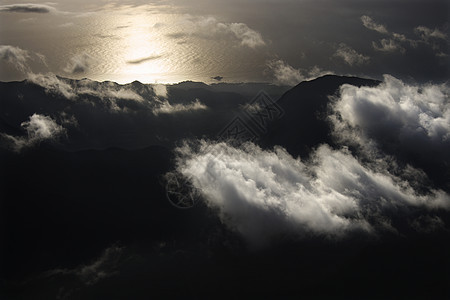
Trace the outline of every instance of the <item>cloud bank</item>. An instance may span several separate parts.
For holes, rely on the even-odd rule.
[[[45,88],[48,93],[52,93],[59,94],[63,96],[68,99],[75,99],[76,95],[71,85],[57,77],[57,76],[51,73],[45,75],[43,74],[39,74],[29,73],[27,80],[33,83]]]

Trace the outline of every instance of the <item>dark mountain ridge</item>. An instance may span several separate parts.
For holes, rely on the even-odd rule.
[[[268,133],[262,137],[261,142],[266,148],[275,145],[280,145],[286,148],[293,156],[308,157],[312,150],[320,144],[328,144],[334,147],[335,143],[331,135],[332,128],[330,123],[327,119],[329,111],[330,96],[337,96],[340,87],[344,84],[348,84],[356,86],[376,86],[382,82],[376,80],[353,77],[330,75],[325,76],[309,81],[302,82],[282,95],[276,103],[284,109],[284,114],[282,118],[273,122],[269,128]]]

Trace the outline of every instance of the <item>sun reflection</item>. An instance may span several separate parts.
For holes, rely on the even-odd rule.
[[[146,83],[174,83],[186,80],[209,82],[212,77],[220,75],[225,77],[227,81],[244,81],[264,60],[262,54],[226,40],[204,32],[203,23],[198,24],[192,21],[186,23],[186,16],[178,14],[159,12],[152,12],[142,7],[127,7],[119,10],[111,10],[109,14],[100,16],[96,15],[88,16],[83,28],[76,32],[77,36],[66,43],[70,49],[67,59],[81,53],[86,53],[95,58],[98,63],[93,65],[91,69],[79,76],[101,81],[108,80],[115,81],[119,83],[128,83],[136,80]],[[84,42],[72,47],[70,43],[81,39],[82,34]]]
[[[164,60],[164,52],[167,52],[157,31],[151,27],[156,21],[151,19],[153,15],[137,15],[128,20],[128,26],[122,29],[121,35],[124,49],[124,64],[121,72],[123,79],[128,78],[127,82],[138,78],[149,77],[144,81],[153,81],[157,80],[158,74],[164,74],[169,69]]]

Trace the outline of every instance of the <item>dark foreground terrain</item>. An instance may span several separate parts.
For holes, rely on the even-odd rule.
[[[432,212],[444,225],[435,229],[428,218],[418,218],[422,230],[414,230],[393,217],[398,230],[369,236],[358,232],[343,238],[331,238],[324,235],[280,236],[261,248],[251,248],[238,232],[224,225],[213,209],[200,201],[192,208],[180,210],[167,200],[164,174],[175,167],[174,147],[184,137],[213,138],[252,96],[241,92],[234,86],[234,91],[214,90],[196,85],[168,91],[181,103],[198,98],[209,107],[208,112],[200,111],[177,116],[165,115],[163,121],[150,112],[147,117],[138,107],[133,115],[124,115],[101,106],[101,99],[93,96],[92,102],[68,100],[39,86],[25,83],[1,83],[2,117],[0,127],[3,133],[16,136],[25,134],[20,125],[34,112],[53,116],[62,111],[78,120],[78,126],[67,125],[66,137],[51,141],[43,141],[16,151],[4,139],[0,158],[0,298],[5,299],[162,299],[167,298],[198,299],[449,299],[450,293],[450,212],[443,210]],[[379,82],[354,78],[327,76],[311,82],[304,82],[281,96],[284,91],[273,91],[273,97],[280,97],[278,103],[284,112],[284,117],[274,121],[257,141],[265,149],[281,144],[293,156],[307,157],[315,147],[323,143],[339,147],[331,135],[331,127],[323,117],[327,110],[328,95],[335,94],[343,83],[376,86]],[[438,167],[425,168],[432,185],[448,192],[448,168]],[[135,82],[134,90],[141,90],[140,95],[154,96],[145,86]],[[406,162],[420,167],[425,165],[425,160],[403,157]],[[225,106],[222,99],[232,99]],[[182,95],[189,95],[189,99],[182,99]]]

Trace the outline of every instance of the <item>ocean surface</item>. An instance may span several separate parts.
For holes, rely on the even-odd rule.
[[[2,14],[0,30],[0,44],[17,46],[22,49],[27,49],[32,57],[29,72],[40,73],[50,72],[63,76],[80,79],[85,77],[98,81],[110,80],[120,83],[127,83],[136,80],[146,83],[172,83],[188,80],[207,82],[218,82],[211,77],[219,76],[228,82],[269,81],[265,71],[268,54],[261,48],[257,49],[243,45],[240,39],[226,25],[211,17],[197,17],[186,14],[161,12],[160,7],[156,12],[147,7],[124,7],[114,10],[81,14],[69,17],[61,14],[35,14],[30,18],[30,14]],[[5,65],[0,75],[0,80],[4,81],[17,71]]]

